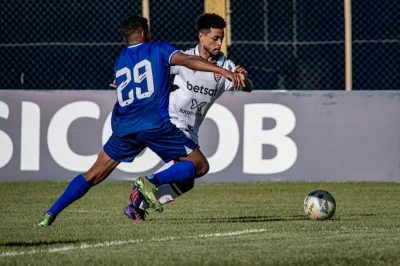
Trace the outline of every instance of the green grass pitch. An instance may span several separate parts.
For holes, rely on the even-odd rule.
[[[35,226],[38,217],[49,208],[66,186],[67,182],[0,182],[0,265],[400,265],[400,183],[390,182],[328,182],[324,183],[306,182],[251,183],[225,184],[197,184],[194,189],[171,204],[167,205],[161,214],[150,211],[147,221],[141,223],[133,222],[121,214],[128,201],[130,182],[105,182],[94,188],[83,198],[66,209],[50,228],[39,228]],[[323,189],[332,193],[337,203],[336,213],[333,219],[326,221],[312,221],[303,215],[303,200],[308,193],[316,189]]]

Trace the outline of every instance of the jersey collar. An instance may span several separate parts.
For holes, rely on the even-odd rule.
[[[221,67],[224,63],[225,61],[225,57],[223,53],[221,52],[220,51],[217,59],[217,65]],[[199,46],[198,44],[195,48],[195,55],[200,56],[199,50]]]
[[[133,48],[141,45],[142,44],[144,43],[139,43],[137,44],[133,44],[128,46],[128,48]]]

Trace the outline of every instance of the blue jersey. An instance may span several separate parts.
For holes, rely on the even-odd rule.
[[[159,127],[170,119],[168,110],[170,87],[170,73],[171,59],[173,54],[179,50],[176,47],[166,42],[146,42],[138,44],[131,45],[122,51],[116,62],[114,71],[116,76],[117,94],[117,101],[114,107],[112,117],[112,125],[113,133],[118,136],[123,136],[144,130]]]

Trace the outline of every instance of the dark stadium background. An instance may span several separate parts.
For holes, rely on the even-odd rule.
[[[57,89],[109,89],[108,84],[112,79],[114,62],[123,46],[120,30],[120,23],[126,16],[142,12],[142,2],[129,0],[111,1],[100,0],[86,1],[82,0],[68,1],[45,0],[37,1],[20,0],[1,2],[1,15],[0,48],[1,60],[0,73],[2,82],[0,89],[52,90]],[[228,47],[228,56],[235,61],[248,69],[257,90],[345,90],[344,1],[317,1],[313,0],[293,1],[256,1],[234,0],[231,4],[231,31],[232,45]],[[400,45],[399,1],[376,1],[352,0],[353,18],[353,90],[399,90],[399,85]],[[180,1],[176,0],[164,1],[152,0],[150,4],[151,31],[153,40],[157,41],[162,40],[172,42],[182,49],[194,46],[197,40],[194,19],[204,11],[204,0]]]

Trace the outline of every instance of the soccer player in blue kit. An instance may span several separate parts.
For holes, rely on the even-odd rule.
[[[94,186],[105,180],[120,162],[132,162],[139,153],[147,147],[151,149],[166,162],[173,160],[178,161],[173,166],[163,171],[147,177],[140,177],[135,181],[135,185],[149,206],[155,210],[161,212],[163,207],[155,195],[156,190],[160,185],[177,182],[182,182],[202,176],[209,170],[208,162],[195,143],[171,122],[168,110],[170,87],[170,65],[180,65],[195,70],[219,73],[232,81],[236,89],[243,83],[239,75],[211,63],[197,56],[187,55],[181,52],[174,46],[165,42],[150,42],[147,18],[139,16],[131,16],[122,21],[122,34],[127,46],[121,53],[115,64],[115,68],[117,91],[117,101],[112,112],[112,127],[113,133],[99,154],[97,160],[87,172],[77,175],[69,184],[63,193],[41,218],[37,226],[50,226],[60,212],[72,203],[83,196]]]

